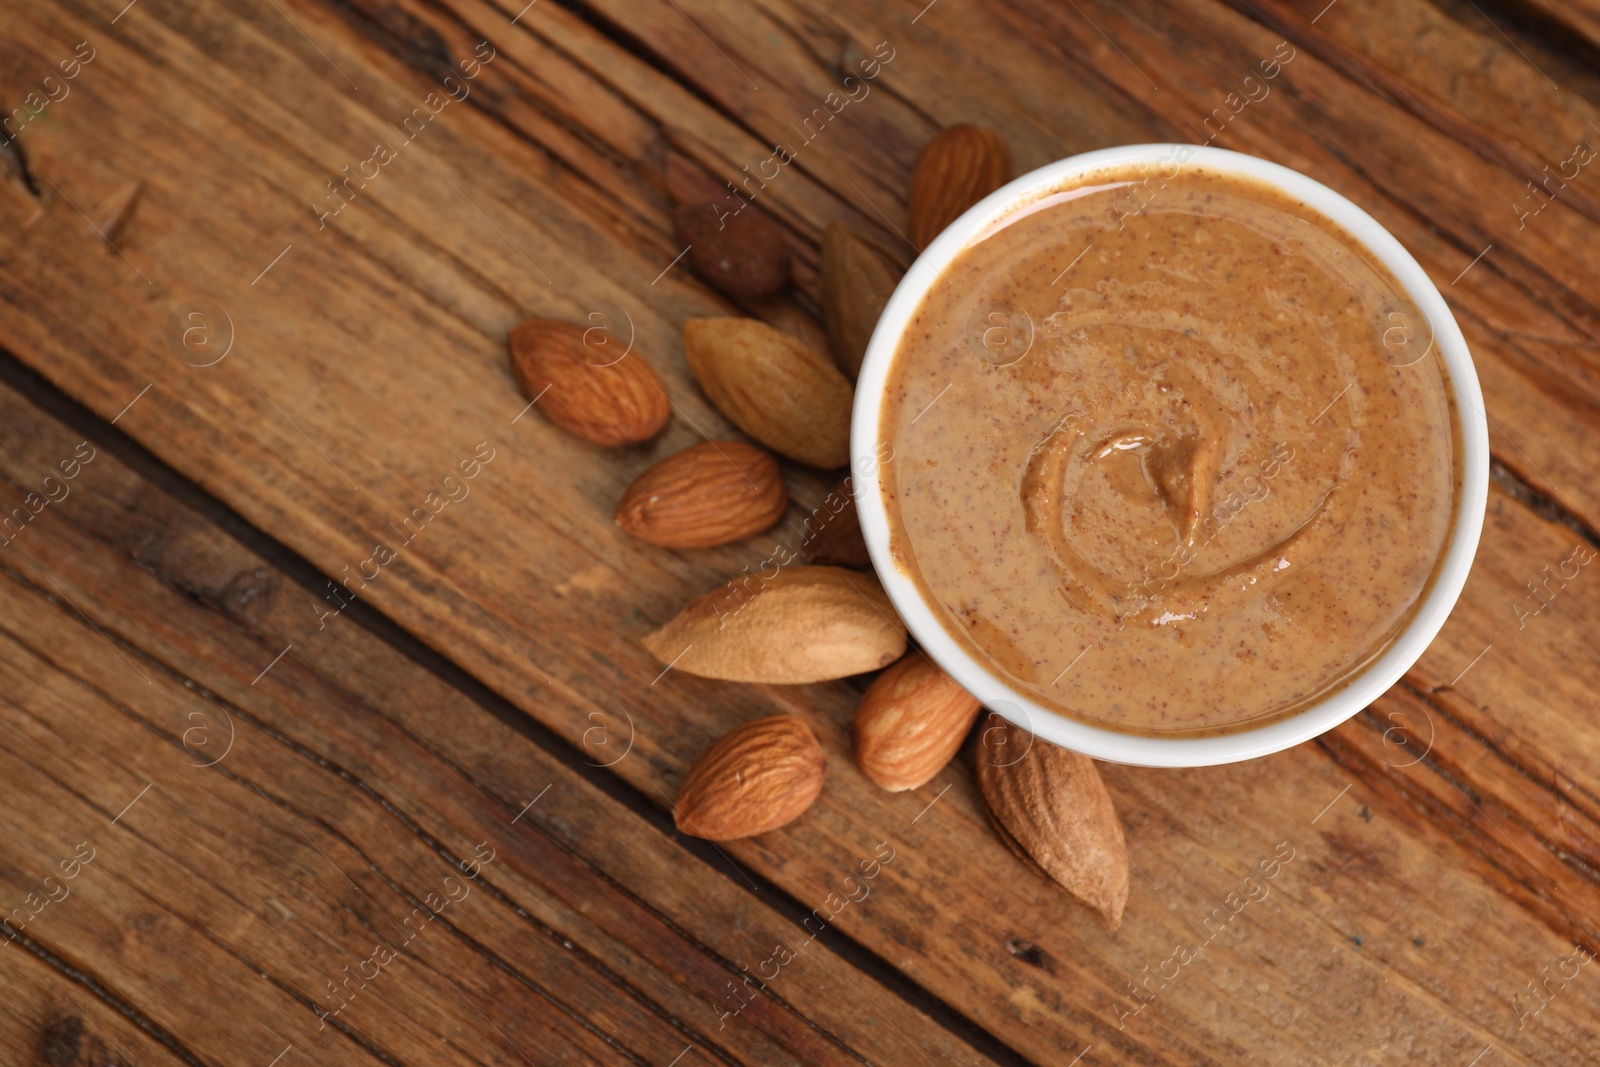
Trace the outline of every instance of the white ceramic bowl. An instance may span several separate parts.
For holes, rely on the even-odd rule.
[[[1478,544],[1486,506],[1489,466],[1487,427],[1479,381],[1463,336],[1441,294],[1415,260],[1389,232],[1363,210],[1326,186],[1285,167],[1243,154],[1195,145],[1160,144],[1117,147],[1073,156],[1021,176],[976,204],[942,232],[917,259],[890,299],[870,341],[858,379],[852,421],[853,479],[861,526],[878,575],[917,643],[953,678],[991,710],[1048,741],[1101,760],[1148,766],[1182,767],[1214,765],[1262,756],[1311,739],[1353,716],[1391,686],[1416,661],[1440,629],[1464,585]],[[1100,169],[1143,165],[1160,168],[1169,181],[1181,165],[1241,175],[1278,189],[1340,225],[1387,267],[1431,324],[1434,341],[1449,372],[1461,423],[1462,479],[1451,540],[1437,574],[1408,624],[1387,649],[1341,688],[1292,716],[1226,735],[1189,738],[1163,738],[1115,732],[1066,717],[1027,698],[961,646],[946,631],[911,578],[893,565],[877,461],[882,401],[887,375],[904,327],[941,271],[982,231],[1015,208]]]

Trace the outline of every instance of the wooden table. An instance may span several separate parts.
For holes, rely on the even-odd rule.
[[[0,903],[16,938],[0,941],[0,1060],[7,1064],[947,1064],[1588,1064],[1600,1059],[1600,661],[1600,573],[1551,577],[1600,545],[1600,176],[1574,162],[1576,144],[1600,147],[1600,8],[1591,0],[1204,0],[1127,2],[475,0],[7,1],[0,19],[0,88],[15,140],[0,187],[0,510],[17,517],[0,551]],[[670,553],[630,540],[610,520],[620,491],[652,461],[729,427],[687,377],[678,332],[687,316],[749,313],[817,338],[819,233],[834,219],[905,254],[905,188],[919,149],[942,125],[977,121],[1004,133],[1020,171],[1096,146],[1200,136],[1280,161],[1339,189],[1399,235],[1446,294],[1474,351],[1487,398],[1496,467],[1483,543],[1460,606],[1418,665],[1373,707],[1319,740],[1250,764],[1182,772],[1105,767],[1136,869],[1125,923],[1118,932],[1014,861],[988,827],[966,755],[914,793],[884,794],[852,766],[846,732],[861,681],[789,688],[717,683],[662,671],[638,640],[697,594],[764,556],[785,531],[718,550]],[[651,447],[606,453],[525,411],[505,365],[505,331],[527,315],[577,318],[604,301],[626,310],[677,411]],[[670,204],[754,167],[885,41],[893,59],[757,196],[792,246],[795,285],[786,297],[735,308],[676,264]],[[831,762],[822,800],[786,830],[720,847],[675,833],[668,801],[695,757],[731,726],[777,710],[805,716]],[[334,592],[480,442],[493,460],[352,599]],[[1262,859],[1293,858],[1174,978],[1165,963]],[[810,940],[798,925],[880,846],[894,851],[871,891]],[[818,505],[831,480],[791,469],[795,518]],[[1291,52],[1265,97],[1238,104],[1252,67]],[[327,184],[361,171],[341,211]],[[795,956],[771,976],[776,944]]]

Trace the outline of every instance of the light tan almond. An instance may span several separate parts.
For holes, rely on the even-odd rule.
[[[848,567],[865,567],[871,562],[861,529],[850,480],[848,476],[837,485],[807,519],[804,526],[806,532],[800,548],[809,563]]]
[[[1003,841],[1078,899],[1098,911],[1113,930],[1120,925],[1129,890],[1129,868],[1122,825],[1093,760],[1047,742],[997,717],[984,730],[977,758],[977,782]]]
[[[993,130],[971,125],[956,125],[943,130],[930,141],[919,158],[912,176],[909,200],[910,236],[917,248],[924,249],[946,227],[975,203],[1007,182],[1012,176],[1009,150],[1003,138]]]
[[[905,651],[905,627],[874,576],[837,567],[767,565],[746,573],[695,600],[666,625],[643,639],[643,645],[663,663],[688,674],[734,681],[777,684],[800,684],[834,679],[875,670],[896,661]]]
[[[834,360],[849,381],[856,380],[869,341],[879,319],[903,272],[884,255],[838,222],[831,222],[825,231],[822,249],[822,288],[826,325]]]
[[[787,510],[788,498],[777,461],[763,449],[737,441],[708,441],[689,447],[646,470],[626,491],[616,510],[616,522],[627,532],[651,544],[669,548],[703,548],[731,543],[770,528]]]
[[[688,364],[708,397],[730,420],[755,439],[786,456],[825,470],[842,466],[849,460],[849,434],[853,388],[830,362],[797,339],[759,320],[735,318],[688,319],[684,327],[684,346]]]
[[[878,785],[893,792],[915,789],[932,779],[955,756],[978,714],[980,704],[919,651],[913,651],[874,680],[859,705],[851,728],[856,762],[863,772]]]
[[[618,356],[619,345],[599,328],[559,320],[535,319],[518,324],[508,337],[512,373],[521,391],[554,423],[575,436],[600,446],[615,447],[641,443],[655,436],[669,419],[670,407],[664,387],[653,369],[635,352]]]
[[[825,773],[825,757],[811,729],[795,715],[777,715],[746,724],[725,735],[695,762],[679,791],[674,807],[674,822],[681,832],[717,842],[754,836],[781,827],[801,815],[820,795]]]

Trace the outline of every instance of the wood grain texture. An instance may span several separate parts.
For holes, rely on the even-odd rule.
[[[314,1031],[318,990],[495,829],[484,885],[373,994],[304,1046],[309,1059],[447,1063],[512,1057],[501,1036],[555,1059],[667,1063],[688,1044],[727,1062],[912,1062],[1018,1056],[1035,1062],[1332,1063],[1582,1063],[1599,1038],[1595,975],[1538,986],[1582,945],[1600,948],[1600,730],[1592,716],[1600,578],[1546,579],[1600,528],[1600,384],[1595,345],[1600,193],[1587,169],[1527,219],[1527,186],[1600,122],[1594,74],[1491,9],[1261,0],[1168,4],[696,2],[285,4],[230,11],[185,3],[73,3],[4,12],[0,89],[16,100],[83,39],[97,56],[22,135],[29,175],[0,184],[0,344],[330,580],[351,575],[482,441],[495,458],[357,597],[545,731],[531,743],[318,599],[104,454],[0,556],[0,663],[8,693],[6,892],[86,825],[103,825],[148,781],[71,898],[28,930],[62,967],[88,976],[196,1062],[269,1061],[286,1024]],[[847,757],[854,686],[746,687],[666,674],[637,641],[690,599],[767,557],[784,533],[720,549],[672,554],[630,541],[609,520],[623,489],[655,460],[728,428],[686,375],[678,333],[685,318],[744,312],[814,334],[819,234],[836,219],[905,255],[905,185],[920,148],[938,127],[969,120],[1003,132],[1020,172],[1078,150],[1194,134],[1279,41],[1295,49],[1268,97],[1228,117],[1214,143],[1286,162],[1353,198],[1398,235],[1447,295],[1479,362],[1498,467],[1482,549],[1460,606],[1413,672],[1366,713],[1313,744],[1242,766],[1174,773],[1106,767],[1136,872],[1118,933],[1018,866],[988,829],[966,756],[922,789],[891,797],[870,786]],[[650,447],[608,453],[564,437],[518,398],[503,359],[504,332],[526,315],[577,317],[620,307],[675,404],[669,429]],[[668,801],[696,756],[730,727],[778,711],[802,715],[821,738],[831,770],[818,805],[786,830],[715,851],[672,839]],[[753,201],[784,230],[796,266],[789,298],[734,308],[672,264],[671,205],[756,169],[882,41],[894,50],[866,96],[831,117]],[[829,922],[843,954],[807,951],[724,1029],[724,984],[755,968],[879,841],[897,849],[870,897]],[[323,227],[313,208],[483,40],[496,58]],[[78,441],[12,398],[3,424],[8,507]],[[245,740],[217,769],[183,768],[187,706],[237,716]],[[34,977],[2,1034],[20,1057],[47,1014]],[[134,182],[142,188],[113,249],[84,220]],[[202,298],[215,345],[230,319],[233,349],[214,366],[181,338]],[[824,476],[788,470],[796,526],[830,487]],[[634,723],[631,754],[600,772],[594,741]],[[556,784],[511,830],[508,821],[543,783]],[[1169,978],[1179,943],[1200,951]]]
[[[47,866],[49,834],[81,828],[103,850],[72,885],[83,887],[22,931],[46,946],[74,943],[78,965],[98,974],[187,966],[220,950],[213,984],[169,990],[174,1032],[198,1032],[199,998],[255,997],[230,1009],[238,1018],[275,1019],[286,1043],[323,1042],[332,1060],[344,1055],[330,1030],[410,1063],[442,1039],[460,1041],[490,1013],[512,1042],[576,1058],[668,1060],[688,1044],[750,1062],[834,1062],[851,1058],[839,1038],[794,1011],[812,985],[853,981],[889,1014],[852,1010],[873,1034],[849,1035],[848,1047],[896,1062],[909,1052],[886,1021],[948,1058],[977,1058],[819,943],[794,964],[793,982],[726,1018],[739,1005],[726,988],[792,930],[790,918],[760,905],[719,855],[688,856],[653,824],[584,779],[628,744],[626,721],[597,718],[579,759],[554,760],[435,677],[410,664],[347,618],[258,677],[260,663],[312,594],[100,451],[82,474],[84,488],[6,547],[5,619],[30,619],[29,628],[5,627],[1,655],[14,737],[5,757],[29,788],[8,793],[16,825],[29,828],[7,891],[26,893],[24,871]],[[333,1020],[317,1013],[340,1005],[324,987],[371,954],[374,939],[402,945],[412,927],[394,928],[450,877],[470,890],[415,942],[414,968],[388,970]],[[76,440],[7,391],[2,394],[6,474],[38,469]],[[169,947],[144,960],[115,931],[131,921],[139,929],[162,923]],[[458,869],[485,841],[495,855],[472,880]],[[96,874],[116,878],[132,869],[140,886],[93,889]],[[470,1044],[431,1063],[500,1055]],[[441,1034],[418,1033],[429,1003],[440,1007]],[[197,1056],[226,1061],[224,1047],[195,1046]],[[145,902],[136,916],[118,915],[131,897]],[[118,810],[146,784],[151,788],[125,815]],[[260,1002],[262,973],[276,996]]]

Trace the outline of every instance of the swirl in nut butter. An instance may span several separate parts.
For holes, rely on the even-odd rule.
[[[881,476],[894,556],[950,633],[1003,682],[1062,714],[1108,729],[1147,735],[1196,736],[1250,728],[1295,712],[1340,687],[1388,646],[1426,592],[1449,540],[1460,476],[1459,420],[1429,325],[1397,281],[1352,237],[1308,206],[1253,181],[1192,167],[1153,181],[1147,172],[1104,172],[1015,208],[978,237],[942,272],[903,333],[888,378],[881,425],[893,456]]]

